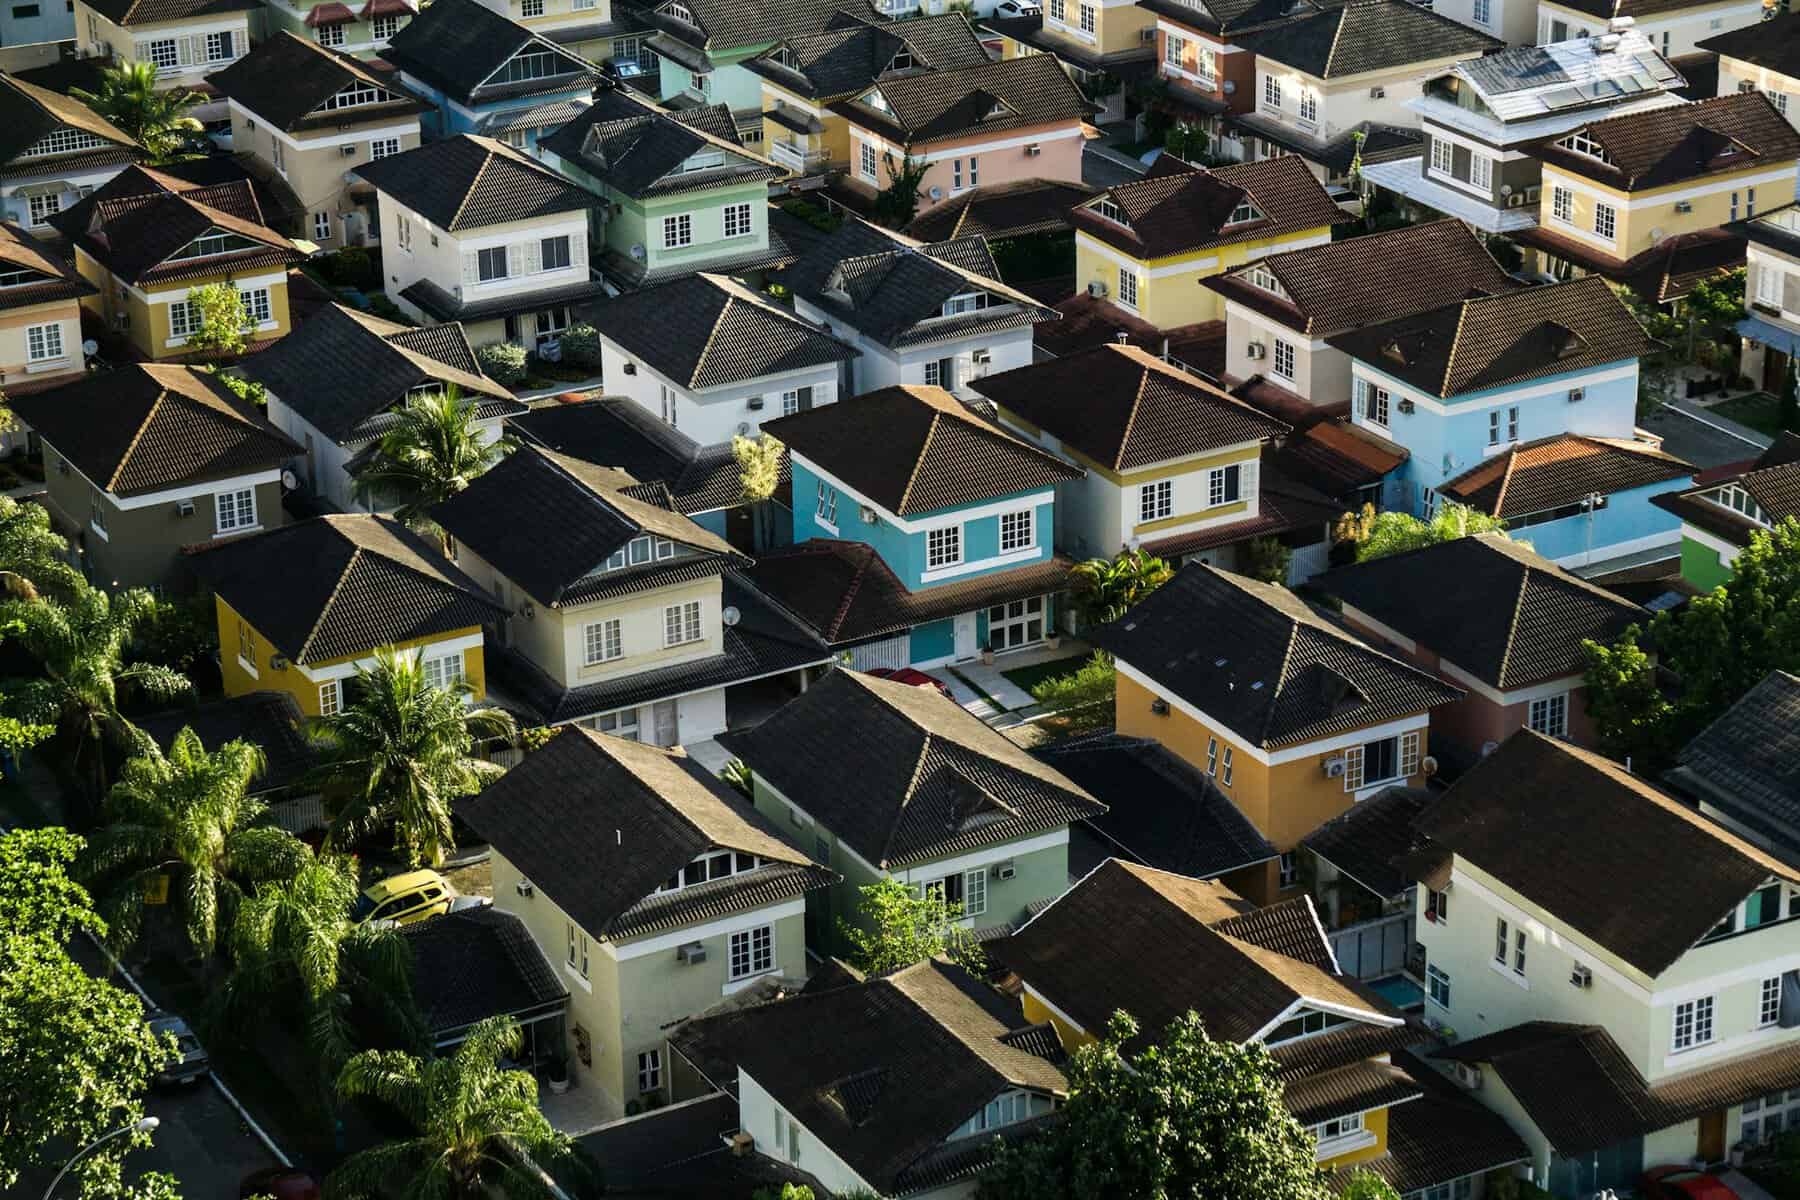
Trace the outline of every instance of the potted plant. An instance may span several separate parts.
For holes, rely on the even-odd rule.
[[[1746,1155],[1746,1147],[1741,1141],[1732,1145],[1729,1150],[1729,1162],[1734,1169],[1743,1166]]]
[[[990,643],[984,640],[979,646],[981,661],[984,665],[992,665],[995,660],[995,655]]]
[[[1047,648],[1054,650],[1060,648],[1061,640],[1060,630],[1053,625],[1047,630],[1045,641]]]
[[[547,1077],[550,1090],[553,1094],[563,1094],[569,1090],[570,1084],[567,1059],[559,1055],[550,1059],[547,1065]]]

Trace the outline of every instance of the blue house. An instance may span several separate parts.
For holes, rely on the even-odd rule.
[[[985,649],[1002,653],[1038,643],[1055,632],[1057,596],[1064,590],[1070,561],[1055,553],[1055,484],[1082,477],[1079,469],[975,416],[944,389],[927,386],[897,386],[765,423],[763,429],[788,447],[792,463],[793,548],[762,556],[748,575],[755,587],[802,620],[858,668],[928,666],[974,658]]]
[[[421,117],[422,134],[429,140],[467,133],[490,137],[535,154],[538,140],[573,118],[592,101],[593,90],[601,75],[592,63],[474,0],[437,0],[396,33],[379,55],[399,69],[401,81],[436,107]]]
[[[1685,487],[1697,468],[1661,450],[1658,440],[1635,429],[1639,360],[1652,344],[1604,279],[1592,276],[1560,284],[1477,295],[1448,305],[1326,339],[1352,359],[1352,422],[1407,448],[1410,457],[1393,472],[1402,509],[1426,517],[1442,498],[1502,517],[1543,556],[1569,567],[1677,548],[1680,522],[1649,502],[1653,496]]]

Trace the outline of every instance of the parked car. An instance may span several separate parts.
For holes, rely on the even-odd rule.
[[[210,1073],[210,1060],[203,1047],[184,1019],[177,1015],[161,1010],[153,1010],[145,1017],[150,1030],[157,1035],[169,1034],[175,1038],[177,1045],[175,1054],[156,1075],[155,1082],[162,1086],[190,1083]]]
[[[1687,1166],[1669,1165],[1653,1168],[1643,1174],[1641,1181],[1641,1191],[1646,1200],[1740,1200],[1739,1194],[1715,1175]]]
[[[953,698],[950,689],[942,682],[923,672],[913,668],[876,668],[865,672],[869,675],[912,686],[933,688],[947,698]]]
[[[446,913],[457,895],[447,880],[434,870],[422,869],[389,877],[374,884],[364,891],[351,910],[352,921],[359,924],[372,921],[406,924]]]
[[[257,1197],[270,1197],[274,1200],[320,1200],[322,1190],[319,1181],[309,1173],[296,1169],[276,1166],[262,1169],[243,1177],[238,1189],[238,1200],[253,1200]]]
[[[993,13],[995,17],[1008,18],[1041,15],[1042,11],[1041,5],[1031,0],[1002,0],[996,6]]]

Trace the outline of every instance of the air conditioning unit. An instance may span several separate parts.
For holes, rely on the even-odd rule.
[[[1526,203],[1525,194],[1516,192],[1506,197],[1506,206],[1510,208],[1520,207]]]
[[[1104,298],[1108,292],[1106,282],[1095,280],[1088,283],[1087,290],[1089,296],[1095,298]]]
[[[871,525],[877,524],[878,516],[874,508],[870,506],[864,505],[859,507],[859,516],[863,523]]]
[[[637,364],[628,362],[623,365],[622,371],[624,375],[634,376],[638,373]]]
[[[1585,989],[1592,987],[1592,971],[1587,965],[1575,964],[1572,969],[1569,982],[1572,986]]]
[[[678,960],[684,965],[693,965],[705,962],[707,958],[706,948],[702,942],[693,942],[678,946]]]
[[[1168,701],[1162,698],[1153,698],[1150,705],[1150,710],[1153,715],[1162,716],[1169,716],[1170,708]]]
[[[1452,1063],[1452,1077],[1458,1085],[1468,1090],[1479,1090],[1482,1084],[1483,1073],[1480,1067],[1474,1064],[1462,1062]]]
[[[1154,42],[1157,34],[1155,27],[1148,27],[1140,30],[1140,40],[1144,42]]]
[[[521,877],[515,885],[515,889],[518,895],[522,897],[529,898],[533,896],[535,891],[534,885],[527,879]]]
[[[1252,341],[1246,345],[1246,354],[1249,359],[1254,360],[1259,360],[1265,357],[1266,353],[1266,346],[1261,342]]]
[[[1411,399],[1407,398],[1403,398],[1398,401],[1398,410],[1403,414],[1412,414],[1416,409],[1416,403]]]
[[[749,397],[747,404],[747,408],[752,411],[759,411],[763,409],[764,405],[764,398],[760,395]]]
[[[347,144],[340,146],[340,154],[344,157],[355,157],[358,151],[357,144]]]
[[[1691,201],[1677,201],[1674,206],[1675,212],[1679,214],[1687,214],[1693,212],[1693,206]]]
[[[1585,387],[1577,387],[1569,389],[1568,398],[1569,403],[1578,403],[1585,399]]]
[[[1334,755],[1323,760],[1321,766],[1324,775],[1329,778],[1341,778],[1345,773],[1347,764],[1346,759],[1340,755]]]
[[[1541,185],[1533,185],[1527,187],[1524,194],[1527,202],[1535,204],[1539,201],[1541,194]]]
[[[195,511],[195,505],[193,499],[182,499],[177,501],[175,507],[177,516],[182,517],[188,517],[193,515]]]
[[[1015,864],[1010,860],[996,865],[995,872],[996,878],[1000,880],[1012,880],[1016,874]]]
[[[285,656],[277,653],[271,655],[269,661],[269,666],[272,671],[286,671],[290,665],[290,660]]]
[[[986,349],[978,349],[973,351],[971,356],[973,364],[978,365],[987,365],[991,364],[992,360],[991,352]]]
[[[1035,157],[1041,155],[1042,151],[1042,146],[1038,143],[1029,143],[1024,148],[1024,154],[1028,157]]]
[[[1370,88],[1370,99],[1381,99],[1385,98],[1385,88],[1382,86],[1374,86]]]

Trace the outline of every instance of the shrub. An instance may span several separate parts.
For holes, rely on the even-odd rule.
[[[369,283],[372,273],[372,261],[366,250],[358,247],[346,247],[325,258],[324,271],[335,285],[361,288]]]
[[[562,360],[569,365],[586,368],[599,368],[601,361],[601,347],[599,334],[593,326],[585,323],[574,323],[560,337]]]
[[[480,347],[476,352],[476,356],[484,372],[491,378],[506,387],[515,387],[527,378],[527,352],[523,347],[510,343],[502,342]]]

